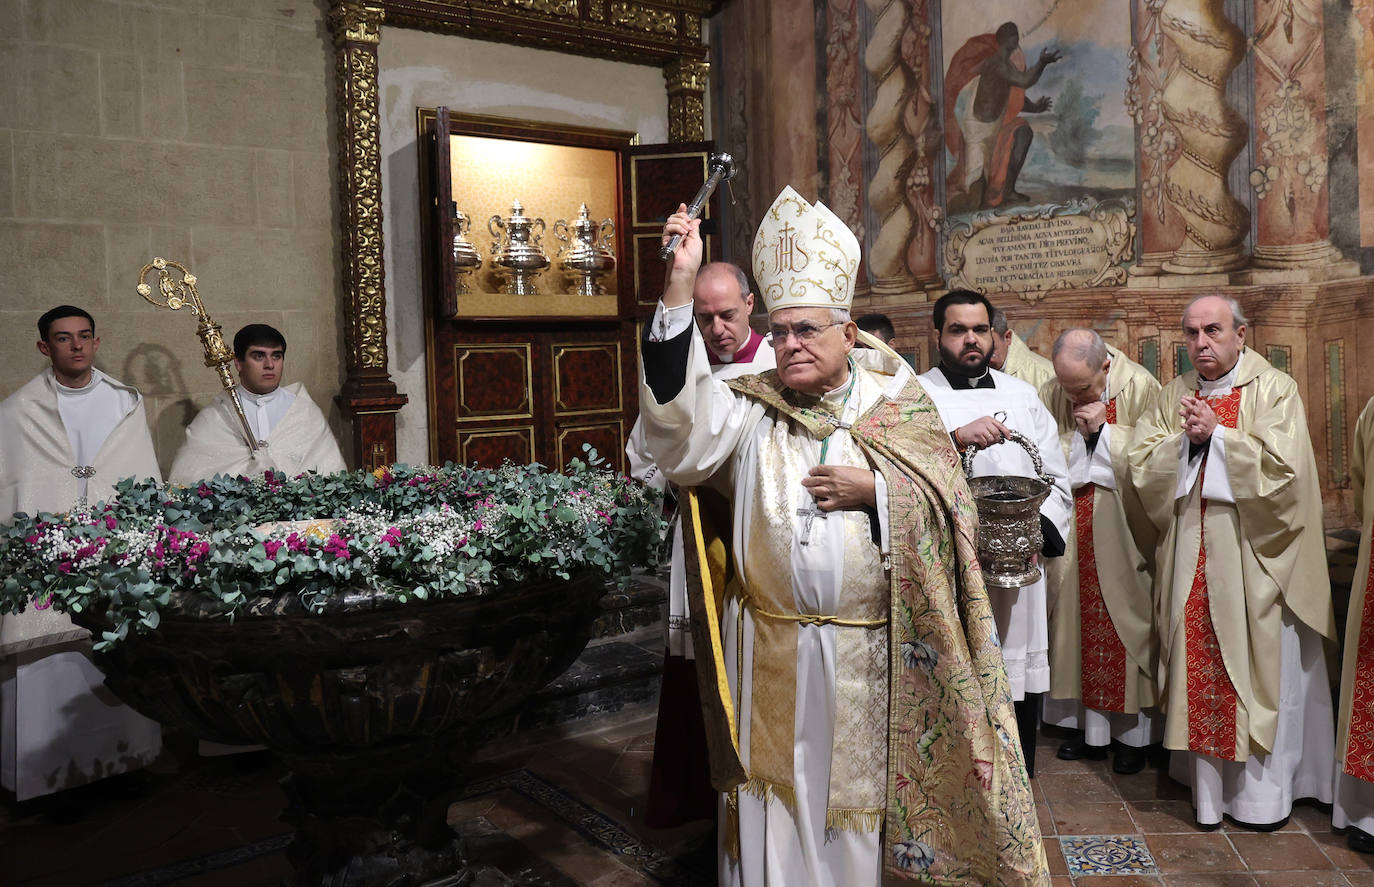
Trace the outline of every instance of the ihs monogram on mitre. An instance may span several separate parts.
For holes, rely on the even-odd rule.
[[[821,203],[810,204],[788,185],[777,197],[760,223],[753,245],[753,269],[766,310],[770,313],[782,308],[799,307],[849,308],[852,300],[856,273],[861,254],[859,242],[843,221]]]

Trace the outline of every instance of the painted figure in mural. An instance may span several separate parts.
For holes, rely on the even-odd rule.
[[[1019,43],[1019,30],[1012,21],[1002,24],[994,34],[982,34],[969,39],[952,58],[945,82],[945,143],[957,161],[948,178],[948,207],[951,214],[1026,202],[1030,199],[1014,189],[1034,136],[1028,122],[1020,116],[1024,113],[1042,113],[1052,110],[1052,98],[1029,99],[1024,92],[1037,83],[1048,66],[1061,58],[1059,50],[1044,49],[1035,65],[1027,69]],[[973,99],[963,119],[958,119],[955,110],[959,95],[976,80]]]
[[[1322,526],[1322,505],[1315,459],[1297,383],[1245,345],[1246,319],[1235,299],[1203,295],[1188,305],[1181,321],[1193,370],[1177,375],[1138,419],[1129,456],[1132,481],[1157,533],[1155,582],[1161,707],[1165,712],[1171,776],[1191,786],[1197,823],[1212,826],[1225,816],[1256,830],[1273,830],[1287,821],[1294,799],[1310,797],[1329,804],[1334,774],[1333,712],[1325,658],[1326,644],[1335,644],[1335,627]]]
[[[643,325],[640,403],[646,441],[664,475],[685,486],[682,511],[692,623],[714,785],[721,790],[719,880],[722,885],[805,884],[877,885],[902,879],[951,884],[1049,885],[1049,873],[1017,734],[1007,678],[975,549],[976,510],[945,427],[908,365],[882,349],[854,349],[858,329],[849,317],[860,243],[837,216],[787,187],[768,210],[754,240],[754,274],[768,312],[778,369],[725,381],[713,376],[691,300],[703,249],[698,225],[681,207],[666,223],[663,239],[682,234],[653,318]]]

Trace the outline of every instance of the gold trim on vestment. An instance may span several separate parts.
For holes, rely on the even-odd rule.
[[[748,608],[756,616],[779,621],[791,622],[806,625],[834,625],[840,627],[875,629],[887,626],[890,621],[886,618],[878,620],[858,620],[818,614],[782,614],[769,612],[758,607],[746,591],[741,591],[739,595],[742,605]]]
[[[880,829],[887,811],[883,808],[867,808],[851,809],[829,808],[826,815],[826,830],[865,832],[874,832]]]

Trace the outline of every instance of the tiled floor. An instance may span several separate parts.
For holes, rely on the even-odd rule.
[[[248,887],[277,887],[289,871],[283,850],[289,837],[276,817],[282,803],[277,766],[266,754],[199,760],[182,747],[180,757],[169,756],[137,786],[113,785],[81,795],[76,809],[52,811],[0,807],[0,884],[4,887],[147,887],[164,884]],[[701,824],[666,833],[642,826],[642,807],[652,750],[653,715],[642,710],[604,718],[574,735],[559,735],[487,755],[467,798],[450,808],[449,821],[483,846],[487,858],[526,885],[711,885],[714,860],[709,831]],[[1058,738],[1040,737],[1035,797],[1056,887],[1202,887],[1374,887],[1374,858],[1349,852],[1341,835],[1332,833],[1328,810],[1301,804],[1284,830],[1258,835],[1226,825],[1211,831],[1194,826],[1186,792],[1155,767],[1133,776],[1115,776],[1107,762],[1057,761]]]

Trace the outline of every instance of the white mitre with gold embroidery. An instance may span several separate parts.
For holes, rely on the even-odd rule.
[[[861,254],[859,242],[842,220],[820,202],[812,206],[789,185],[777,197],[760,223],[753,243],[753,270],[767,311],[771,313],[782,308],[799,307],[850,308]]]

